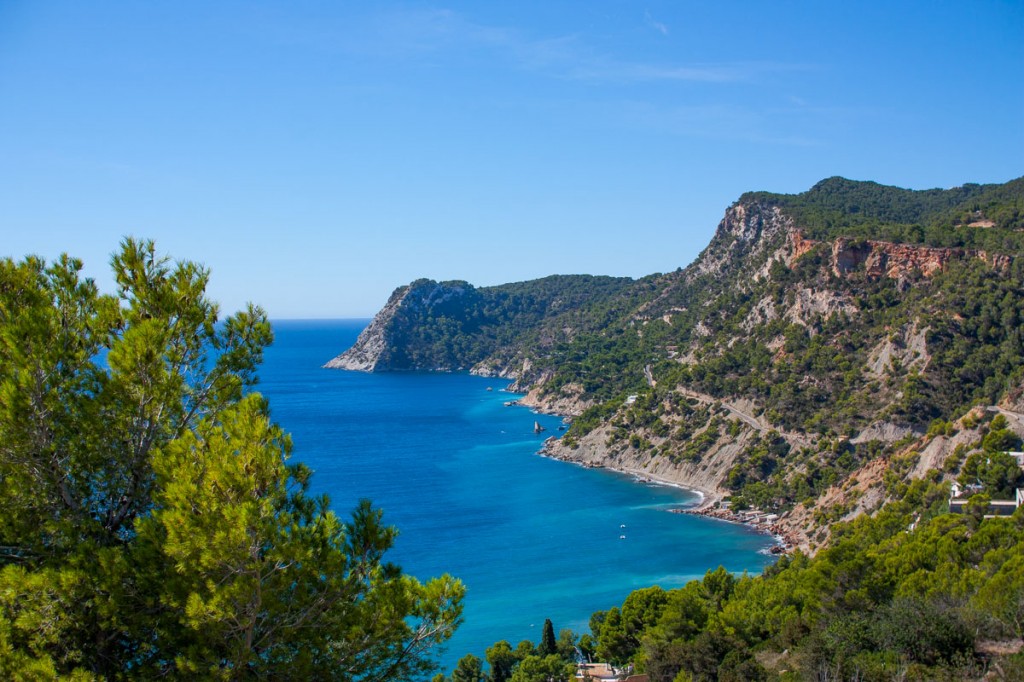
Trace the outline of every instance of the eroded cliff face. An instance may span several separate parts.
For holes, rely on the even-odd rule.
[[[352,347],[323,365],[324,368],[371,372],[376,370],[384,357],[388,346],[387,339],[396,314],[412,290],[412,286],[403,286],[395,290],[384,307],[375,316],[367,328],[363,330]]]
[[[686,275],[689,280],[705,275],[721,278],[732,272],[757,264],[777,246],[779,240],[795,230],[793,220],[778,207],[755,202],[734,204],[727,210],[710,243],[693,264],[686,269]]]
[[[899,279],[918,274],[928,277],[946,269],[951,262],[969,258],[979,258],[995,269],[1004,270],[1010,266],[1013,257],[1003,254],[990,254],[984,251],[947,247],[932,247],[875,240],[854,239],[841,237],[826,245],[830,252],[831,270],[837,277],[846,277],[857,271],[862,271],[869,277],[887,277],[891,279]],[[799,228],[792,228],[787,236],[786,247],[775,255],[788,266],[823,242],[807,239]],[[767,275],[766,269],[760,274]]]
[[[721,486],[729,471],[742,455],[757,431],[745,427],[737,436],[722,436],[717,438],[702,455],[699,461],[674,460],[667,457],[651,456],[650,452],[630,447],[628,443],[611,441],[613,431],[611,427],[605,426],[594,430],[576,442],[569,445],[559,440],[550,439],[542,452],[547,456],[585,466],[606,468],[643,477],[648,477],[701,492],[705,496],[704,505],[713,503],[729,492]]]
[[[871,277],[879,277],[883,276],[895,279],[917,272],[927,277],[944,269],[952,259],[964,257],[965,253],[960,249],[936,248],[876,241],[853,240],[846,238],[839,238],[832,243],[832,270],[839,277],[845,276],[855,270],[862,269]]]

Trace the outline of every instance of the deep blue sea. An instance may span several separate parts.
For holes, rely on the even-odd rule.
[[[676,587],[720,565],[736,572],[758,572],[773,559],[763,553],[771,540],[740,526],[666,511],[696,502],[696,495],[673,487],[639,484],[628,476],[583,468],[536,455],[545,437],[559,433],[560,420],[503,403],[516,397],[504,391],[507,381],[460,374],[420,373],[373,374],[321,369],[321,365],[351,345],[368,320],[335,321],[281,321],[274,323],[275,343],[267,351],[258,389],[269,398],[274,420],[293,436],[293,458],[313,467],[312,493],[327,493],[342,519],[360,498],[370,498],[400,534],[388,558],[421,579],[451,572],[468,586],[463,623],[440,660],[449,671],[466,652],[482,657],[485,649],[499,639],[538,641],[544,618],[551,618],[555,628],[586,632],[590,613],[619,605],[631,590],[656,584],[666,588]],[[546,434],[533,434],[535,419],[547,428]]]

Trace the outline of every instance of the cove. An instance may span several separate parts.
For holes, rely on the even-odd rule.
[[[551,618],[556,628],[587,632],[590,613],[619,605],[632,590],[657,584],[666,589],[680,586],[722,564],[730,571],[758,573],[774,559],[766,553],[772,540],[743,526],[667,511],[698,502],[698,495],[678,488],[637,483],[631,477],[547,459],[536,454],[546,436],[559,434],[560,419],[503,404],[516,396],[503,391],[508,381],[460,374],[420,373],[373,374],[321,369],[322,364],[352,344],[368,320],[275,321],[275,343],[267,350],[257,389],[269,399],[273,419],[293,436],[293,458],[315,470],[310,493],[330,495],[333,510],[344,520],[360,498],[369,498],[400,531],[396,545],[386,558],[421,580],[447,572],[461,579],[467,586],[463,623],[440,658],[447,671],[467,652],[483,657],[485,649],[499,639],[538,641],[544,618]],[[534,434],[535,420],[548,430]]]

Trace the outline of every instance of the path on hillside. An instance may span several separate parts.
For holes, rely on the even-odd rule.
[[[989,406],[984,409],[990,412],[996,412],[1005,416],[1010,424],[1011,428],[1018,433],[1024,432],[1024,414],[996,406]]]
[[[762,434],[775,431],[789,443],[802,446],[812,445],[813,440],[810,436],[802,433],[787,431],[779,427],[774,426],[762,417],[755,415],[737,404],[686,388],[680,387],[676,391],[687,397],[705,404],[719,403],[724,407],[736,418]]]

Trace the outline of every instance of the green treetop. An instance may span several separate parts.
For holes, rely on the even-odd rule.
[[[309,469],[289,463],[290,439],[270,421],[265,400],[251,391],[263,350],[273,338],[264,312],[254,306],[220,322],[217,306],[204,296],[209,272],[192,262],[172,263],[157,255],[152,243],[128,239],[112,260],[118,295],[100,295],[92,281],[80,279],[81,262],[64,256],[51,266],[36,258],[0,261],[0,540],[0,674],[14,679],[179,677],[371,680],[404,680],[432,670],[431,647],[448,639],[459,620],[463,586],[448,575],[422,584],[382,560],[396,533],[366,501],[344,524],[328,508],[328,499],[308,497]]]

